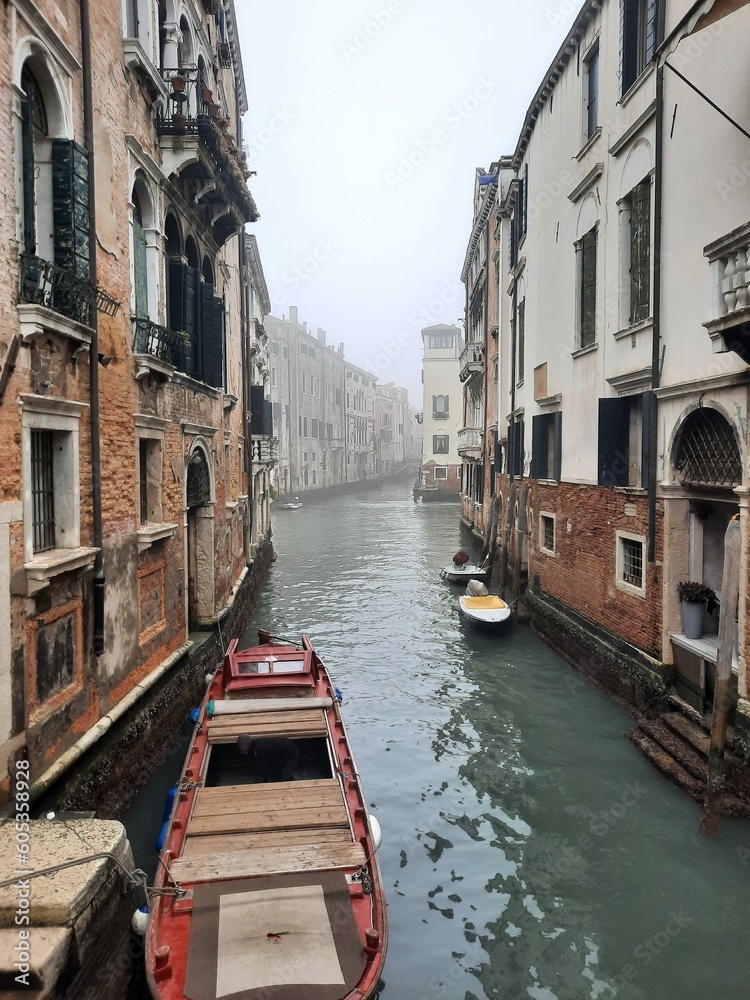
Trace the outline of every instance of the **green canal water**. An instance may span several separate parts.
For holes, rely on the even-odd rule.
[[[274,516],[274,542],[278,555],[244,644],[252,644],[258,625],[287,636],[309,633],[344,696],[343,713],[368,800],[384,831],[380,859],[388,904],[389,948],[379,1000],[522,1000],[701,1000],[750,997],[750,824],[723,821],[718,842],[706,843],[698,837],[699,808],[659,774],[624,737],[631,718],[551,651],[524,625],[492,637],[468,630],[458,618],[457,591],[438,580],[438,570],[461,544],[456,505],[414,505],[407,483],[366,494],[335,498]],[[183,748],[171,757],[125,820],[140,862],[153,870],[154,806],[178,774]]]

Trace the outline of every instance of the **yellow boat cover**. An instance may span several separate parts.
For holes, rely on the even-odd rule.
[[[479,597],[463,597],[464,605],[468,608],[478,610],[501,610],[507,607],[507,604],[498,597],[494,595]]]

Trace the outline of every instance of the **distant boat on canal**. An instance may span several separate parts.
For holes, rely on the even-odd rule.
[[[279,504],[276,505],[276,509],[279,510],[292,511],[300,509],[303,507],[303,502],[296,496],[294,500]]]
[[[339,709],[339,698],[326,669],[306,636],[297,644],[260,632],[260,645],[240,652],[234,639],[221,666],[212,679],[197,722],[167,828],[147,935],[146,959],[149,988],[155,1000],[209,1000],[232,995],[293,995],[296,1000],[363,1000],[373,995],[384,965],[387,937],[384,895],[377,857],[381,829],[369,815]]]

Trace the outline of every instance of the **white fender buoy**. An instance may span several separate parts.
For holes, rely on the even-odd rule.
[[[382,841],[382,831],[379,823],[376,817],[371,814],[368,814],[368,820],[372,836],[374,849],[376,852],[379,848]]]
[[[131,927],[136,934],[141,937],[145,936],[148,924],[149,916],[148,905],[142,904],[134,913],[131,922]]]

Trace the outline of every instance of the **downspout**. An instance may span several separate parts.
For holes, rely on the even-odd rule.
[[[240,305],[242,404],[242,426],[245,437],[245,445],[243,452],[245,471],[247,478],[247,504],[243,530],[245,563],[251,565],[251,544],[254,519],[253,496],[252,457],[253,444],[251,420],[248,398],[250,390],[250,373],[248,363],[247,341],[250,334],[246,296],[248,282],[247,275],[247,262],[245,230],[243,225],[239,238],[239,269],[241,285]]]
[[[658,400],[654,390],[659,389],[661,373],[661,296],[663,173],[663,156],[664,140],[663,133],[664,111],[664,66],[658,63],[656,74],[656,91],[654,215],[653,321],[650,414],[648,509],[648,562],[654,564],[656,556],[656,528],[658,425]]]
[[[103,534],[101,477],[100,414],[98,348],[98,313],[95,305],[91,317],[92,337],[89,352],[92,497],[93,529],[93,544],[97,551],[94,564],[93,598],[94,618],[93,652],[98,657],[105,651],[104,614],[105,582],[103,564]],[[89,153],[88,187],[89,191],[89,219],[90,283],[95,289],[97,285],[97,248],[94,133],[90,13],[89,0],[80,0],[84,126],[85,146]]]

